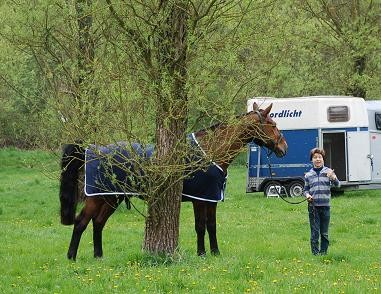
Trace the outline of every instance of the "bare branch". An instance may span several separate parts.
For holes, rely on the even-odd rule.
[[[141,53],[141,54],[145,61],[147,67],[152,67],[151,52],[149,46],[142,36],[141,34],[127,26],[121,17],[119,16],[110,0],[106,0],[107,3],[110,11],[112,15],[129,38]]]

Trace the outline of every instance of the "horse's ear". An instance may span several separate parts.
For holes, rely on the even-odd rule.
[[[253,110],[251,111],[255,111],[258,110],[259,107],[258,106],[256,102],[253,102],[252,106]]]
[[[263,116],[266,117],[267,117],[270,112],[272,108],[272,104],[273,106],[272,102],[263,112]]]

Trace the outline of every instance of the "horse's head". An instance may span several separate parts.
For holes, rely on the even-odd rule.
[[[253,111],[249,112],[247,115],[250,119],[251,122],[256,122],[251,124],[251,128],[248,128],[253,140],[257,145],[266,147],[275,153],[277,157],[283,157],[287,152],[288,147],[285,139],[280,131],[277,127],[275,122],[270,118],[269,114],[273,105],[271,104],[264,110],[260,109],[255,102],[253,105]]]

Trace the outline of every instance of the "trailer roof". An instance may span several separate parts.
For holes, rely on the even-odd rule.
[[[283,98],[258,97],[247,100],[247,110],[251,112],[254,101],[258,104],[260,108],[264,108],[273,102],[273,106],[270,115],[277,123],[279,128],[283,130],[327,128],[341,128],[368,127],[368,118],[365,100],[362,98],[347,96],[307,96],[303,97]],[[343,107],[348,110],[348,119],[345,121],[337,121],[333,122],[328,120],[328,112],[332,109],[339,108]]]

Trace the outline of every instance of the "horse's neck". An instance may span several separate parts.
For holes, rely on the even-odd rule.
[[[196,133],[196,137],[201,147],[207,155],[211,159],[221,167],[226,174],[228,168],[230,164],[234,159],[242,150],[246,145],[248,140],[245,137],[243,132],[237,127],[225,127],[227,126],[214,130],[212,134],[207,134],[203,133],[198,135]]]

